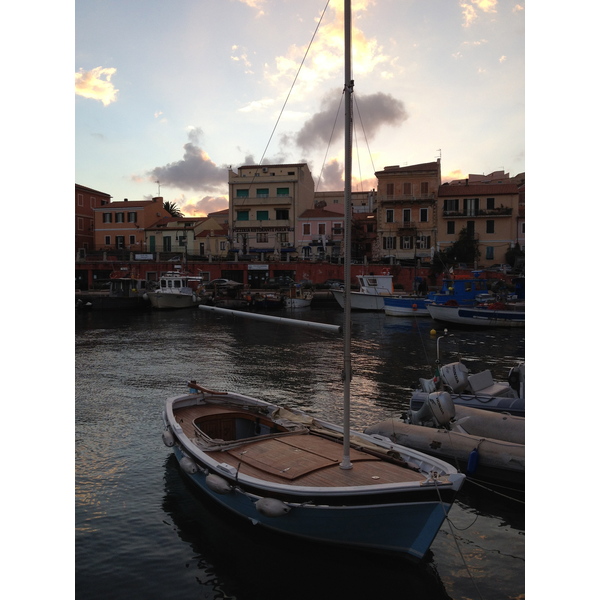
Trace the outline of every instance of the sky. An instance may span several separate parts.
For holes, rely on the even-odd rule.
[[[75,11],[75,182],[110,194],[114,200],[140,200],[159,195],[177,204],[187,216],[199,216],[228,207],[228,169],[246,164],[309,163],[317,191],[343,189],[343,0],[172,0],[76,0]],[[376,188],[374,172],[387,166],[426,163],[441,158],[443,181],[502,170],[514,176],[525,171],[525,2],[520,0],[353,0],[353,59],[355,135],[353,191]]]

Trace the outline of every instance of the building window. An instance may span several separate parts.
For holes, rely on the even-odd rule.
[[[170,236],[164,236],[163,239],[163,251],[170,252],[172,248],[172,241]]]
[[[447,224],[447,234],[455,234],[455,222],[453,221],[448,221]]]
[[[495,221],[493,220],[487,220],[486,223],[486,233],[491,234],[492,234],[496,231],[494,231],[495,227]]]
[[[387,237],[383,237],[383,249],[389,250],[396,249],[396,237],[389,236]]]
[[[267,243],[268,241],[268,234],[266,233],[257,233],[257,235],[256,239],[257,243]]]
[[[118,223],[123,223],[124,221],[124,213],[120,212],[119,212],[115,214],[115,222]]]
[[[224,241],[220,241],[219,243],[219,247],[220,251],[225,251],[227,248],[226,244],[228,244]]]
[[[490,246],[489,246],[487,247],[486,248],[486,260],[493,260],[494,258],[494,247]]]
[[[459,208],[459,203],[458,199],[451,199],[447,200],[444,200],[444,207],[443,209],[445,213],[452,212],[458,212]]]
[[[110,213],[104,213],[103,216],[103,223],[112,223],[112,214]]]
[[[321,235],[325,235],[326,231],[326,224],[324,223],[319,223],[318,226],[318,234]]]
[[[423,196],[427,196],[429,192],[429,182],[421,182],[421,195]]]
[[[285,188],[277,188],[277,196],[289,196],[289,188],[287,187]]]
[[[392,209],[387,209],[386,212],[386,222],[388,223],[392,223],[394,220],[394,210]]]
[[[257,189],[257,197],[268,197],[269,195],[269,189],[267,188],[263,188],[261,189]]]
[[[411,209],[403,209],[403,216],[402,220],[405,224],[410,222],[411,220]]]
[[[394,193],[394,185],[393,183],[390,183],[386,184],[386,195],[392,197],[393,197]]]
[[[137,213],[135,212],[131,212],[127,213],[127,219],[129,223],[133,223],[137,222]]]
[[[279,242],[283,244],[287,244],[289,241],[289,236],[287,232],[283,233],[279,233],[278,236]]]
[[[248,221],[249,219],[249,210],[240,210],[236,211],[238,221]]]
[[[79,206],[83,206],[83,195],[81,194],[77,194],[77,205]]]
[[[417,248],[423,250],[431,248],[431,236],[422,235],[418,235],[416,240],[416,244]]]
[[[474,237],[475,235],[475,221],[467,221],[466,225],[467,233],[470,237]]]
[[[257,213],[257,220],[260,221],[265,221],[269,220],[269,214],[268,210],[258,210]]]
[[[341,235],[343,232],[343,227],[342,223],[333,223],[332,227],[332,233],[335,235]]]
[[[106,246],[110,246],[111,244],[111,236],[105,236],[104,241],[104,243]]]
[[[236,192],[236,197],[239,198],[245,198],[249,197],[249,190],[247,189],[237,189]]]
[[[489,210],[493,210],[495,207],[495,198],[487,198],[486,201],[486,209]]]
[[[135,235],[130,235],[129,238],[129,243],[130,245],[134,245],[136,242]]]
[[[412,249],[413,247],[413,237],[411,236],[403,236],[402,239],[402,249],[406,250],[407,249]]]
[[[289,220],[289,210],[287,209],[275,209],[276,215],[276,220]]]
[[[83,231],[84,227],[84,220],[80,217],[78,217],[77,220],[77,230],[79,231]]]
[[[479,208],[479,198],[468,198],[464,200],[464,210],[466,216],[476,216],[478,212]]]
[[[420,211],[420,222],[427,222],[428,220],[428,209],[426,208],[421,208]]]
[[[404,183],[403,186],[403,194],[407,196],[413,195],[412,194],[412,183]]]
[[[187,236],[183,235],[177,237],[178,243],[179,247],[186,246],[187,242]]]
[[[310,223],[305,223],[302,225],[303,229],[303,235],[306,236],[312,235],[311,234],[311,227]]]
[[[115,244],[117,249],[123,249],[125,245],[125,241],[124,236],[115,236]]]

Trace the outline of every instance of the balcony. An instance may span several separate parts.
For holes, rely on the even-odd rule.
[[[434,193],[428,193],[430,194],[416,195],[406,195],[402,194],[388,195],[378,195],[378,202],[383,204],[387,203],[400,204],[411,204],[427,202],[435,202],[436,198]]]
[[[456,211],[448,210],[444,210],[442,216],[445,218],[457,218],[498,217],[507,217],[512,215],[513,211],[512,207],[502,207],[493,209],[468,210]]]

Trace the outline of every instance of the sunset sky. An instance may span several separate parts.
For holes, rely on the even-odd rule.
[[[178,204],[190,216],[227,208],[227,170],[244,164],[308,162],[319,191],[343,188],[343,153],[341,129],[333,130],[343,91],[343,45],[342,0],[331,0],[317,30],[327,0],[147,0],[76,0],[75,9],[75,182],[111,194],[115,200],[148,198],[159,195]],[[525,3],[517,0],[353,0],[356,151],[354,190],[374,188],[373,172],[389,165],[408,165],[433,161],[440,156],[444,181],[502,169],[514,175],[525,171]],[[337,122],[343,121],[343,104]]]

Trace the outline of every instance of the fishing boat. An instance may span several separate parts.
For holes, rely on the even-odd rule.
[[[443,304],[449,303],[455,306],[473,306],[488,295],[488,285],[486,279],[480,277],[480,271],[474,271],[471,277],[461,278],[444,278],[440,291],[432,291],[426,294],[396,295],[383,298],[385,315],[399,317],[430,317],[429,307],[434,303]]]
[[[498,302],[492,302],[469,306],[459,306],[447,303],[443,304],[433,303],[428,304],[427,309],[432,318],[443,323],[449,323],[479,327],[525,327],[525,302],[512,303]]]
[[[150,307],[147,291],[147,281],[139,276],[136,272],[132,272],[128,269],[113,271],[110,276],[108,291],[94,292],[76,292],[76,308],[86,310],[144,310]]]
[[[298,286],[290,287],[289,291],[284,294],[285,307],[289,309],[306,308],[310,307],[313,299],[313,294],[312,290]]]
[[[350,263],[347,259],[344,266],[345,294],[343,350],[344,374],[343,424],[339,426],[313,417],[297,409],[287,408],[238,393],[212,390],[191,380],[186,393],[166,400],[163,416],[164,424],[163,441],[176,455],[182,471],[203,492],[227,509],[257,525],[280,533],[321,543],[403,555],[417,560],[424,557],[446,517],[465,476],[444,461],[394,443],[382,436],[372,436],[350,429],[351,354]],[[350,256],[352,156],[351,120],[353,84],[350,61],[350,0],[344,0],[345,52],[345,225],[344,254]],[[205,310],[218,311],[213,307],[201,307]]]
[[[203,278],[199,276],[192,276],[186,272],[174,271],[165,272],[160,278],[156,290],[148,292],[148,298],[153,309],[177,309],[194,307],[199,305],[201,301],[201,297]]]
[[[506,381],[495,380],[489,368],[476,373],[471,373],[459,356],[457,361],[442,365],[440,350],[440,342],[449,335],[446,329],[443,335],[439,336],[436,341],[437,351],[435,373],[432,378],[419,378],[419,388],[412,393],[410,401],[410,410],[414,412],[419,411],[431,393],[444,391],[450,394],[454,405],[525,417],[525,363],[519,363],[510,368]]]
[[[349,301],[352,310],[373,311],[382,311],[384,308],[384,298],[388,297],[393,295],[393,275],[359,275],[357,278],[359,286],[359,291],[350,291],[350,297]],[[330,291],[340,306],[344,309],[346,301],[345,289],[331,289]]]

